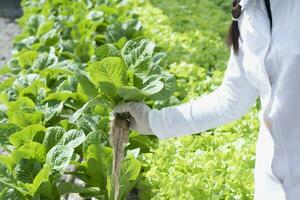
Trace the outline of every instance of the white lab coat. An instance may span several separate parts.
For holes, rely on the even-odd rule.
[[[231,122],[240,118],[248,112],[256,101],[257,97],[260,97],[262,108],[259,114],[260,126],[256,150],[256,162],[254,171],[255,185],[255,200],[300,200],[300,194],[300,19],[292,15],[300,12],[300,0],[270,0],[274,9],[281,9],[279,4],[288,2],[289,6],[282,6],[282,13],[273,29],[274,34],[270,33],[270,25],[265,6],[263,0],[242,0],[240,3],[243,7],[239,22],[239,28],[241,33],[240,44],[240,53],[235,56],[232,50],[222,84],[213,92],[181,105],[158,110],[154,109],[150,111],[149,118],[150,128],[158,138],[163,139],[201,132]],[[272,57],[280,67],[280,71],[275,84],[271,84],[266,65],[266,58],[273,44],[272,40],[277,42],[279,55]]]

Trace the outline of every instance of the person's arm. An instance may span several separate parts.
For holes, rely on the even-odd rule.
[[[259,94],[259,90],[252,85],[247,79],[242,63],[242,58],[243,54],[240,48],[240,52],[237,56],[232,51],[229,59],[222,84],[217,89],[210,93],[199,98],[177,106],[163,108],[162,110],[152,109],[149,113],[149,125],[154,135],[155,135],[160,139],[164,139],[172,137],[177,137],[189,134],[198,133],[231,122],[240,118],[247,113],[255,102]]]

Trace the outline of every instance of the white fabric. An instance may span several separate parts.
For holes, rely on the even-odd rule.
[[[262,108],[259,113],[260,127],[256,150],[255,181],[255,200],[300,200],[300,194],[300,21],[298,17],[300,10],[300,0],[271,0],[271,5],[273,17],[273,29],[270,33],[270,25],[265,6],[264,0],[242,0],[240,3],[244,5],[242,14],[239,19],[239,26],[241,34],[240,43],[240,53],[236,56],[231,52],[226,72],[221,86],[211,93],[200,97],[187,103],[177,106],[164,108],[160,110],[151,110],[149,114],[150,128],[158,138],[163,139],[201,132],[236,120],[248,112],[259,96]]]
[[[149,113],[151,109],[145,104],[141,102],[131,102],[122,104],[116,106],[111,114],[113,118],[118,113],[122,113],[129,112],[130,114],[130,128],[144,135],[153,135],[151,128],[150,130],[149,121]]]

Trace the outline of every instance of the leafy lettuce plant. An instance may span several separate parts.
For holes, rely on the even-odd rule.
[[[85,112],[89,108],[101,102],[112,108],[117,104],[126,101],[165,101],[170,98],[175,88],[175,80],[174,76],[167,72],[163,71],[160,65],[161,55],[160,53],[155,52],[155,44],[145,39],[134,39],[125,43],[124,47],[120,50],[112,44],[107,44],[100,46],[97,50],[98,54],[96,61],[90,63],[86,69],[88,75],[81,71],[79,77],[85,76],[86,80],[82,86],[87,91],[97,91],[98,94],[77,111],[70,119],[73,122],[77,121]],[[122,167],[119,179],[120,183],[120,188],[119,195],[113,199],[124,199],[126,194],[139,180],[137,170],[138,172],[141,165],[126,157]],[[98,162],[99,166],[103,166],[102,177],[103,177],[101,194],[106,198],[112,199],[115,193],[115,184],[112,184],[111,164],[112,160],[106,161],[99,159],[94,162]],[[129,171],[127,175],[125,171],[128,166],[130,169],[132,164],[136,171]],[[127,124],[127,119],[121,116],[116,116],[120,120],[124,120]],[[119,125],[112,124],[112,131]],[[87,172],[91,169],[85,164]],[[130,178],[124,178],[124,176],[132,176]],[[88,86],[87,81],[92,81]],[[106,182],[108,178],[110,183]],[[112,154],[107,157],[112,157]],[[79,168],[83,167],[81,164]]]
[[[169,98],[175,90],[175,84],[176,84],[174,76],[167,72],[162,70],[159,64],[161,59],[160,54],[155,52],[155,44],[145,39],[140,40],[131,40],[127,42],[123,48],[119,50],[111,44],[102,46],[99,47],[102,49],[102,57],[97,61],[89,65],[87,69],[93,83],[99,90],[100,94],[114,105],[123,101],[142,101],[146,100],[161,101]]]
[[[161,64],[164,54],[159,52],[153,43],[146,39],[142,39],[143,33],[140,21],[131,11],[130,3],[114,1],[77,0],[73,1],[57,0],[46,1],[24,0],[22,4],[25,13],[18,21],[23,30],[21,34],[16,37],[14,43],[14,55],[1,72],[7,75],[6,80],[0,83],[0,145],[4,153],[0,158],[0,199],[58,199],[71,193],[79,193],[82,197],[102,199],[106,200],[113,199],[113,191],[111,186],[112,150],[109,139],[109,113],[116,104],[127,101],[143,101],[155,105],[167,102],[175,88],[175,77],[161,69]],[[152,141],[151,137],[141,136],[133,132],[126,147],[125,156],[121,170],[119,199],[125,199],[127,195],[136,185],[143,176],[143,168],[139,160],[142,153],[148,152]],[[66,176],[76,178],[84,183],[79,185],[71,181],[67,181]]]

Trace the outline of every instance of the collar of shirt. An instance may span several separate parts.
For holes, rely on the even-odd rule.
[[[256,5],[255,4],[257,0],[241,0],[239,4],[240,5],[242,6],[242,10],[247,8],[252,5]]]

